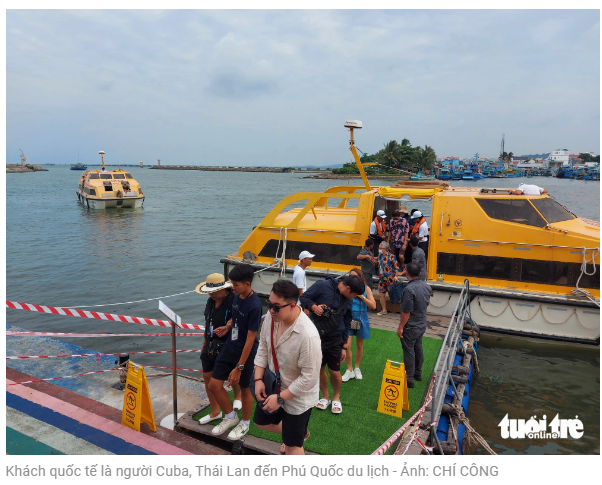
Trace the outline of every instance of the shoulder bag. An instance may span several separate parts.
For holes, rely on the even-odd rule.
[[[270,333],[271,343],[271,351],[275,372],[272,372],[269,367],[269,362],[266,366],[263,377],[263,381],[265,386],[265,394],[268,396],[275,394],[280,394],[281,388],[281,378],[274,345],[274,320],[272,320]],[[255,391],[255,380],[253,379],[250,386],[251,392],[257,403],[257,405],[265,414],[270,415],[279,412],[279,408],[275,411],[270,412],[264,409],[263,402],[258,401]]]

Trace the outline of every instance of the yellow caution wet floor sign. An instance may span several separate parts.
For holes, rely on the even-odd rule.
[[[148,423],[152,431],[156,431],[156,427],[147,380],[143,367],[137,367],[130,362],[127,374],[121,424],[139,431],[141,422]]]
[[[403,410],[409,410],[408,394],[405,368],[403,363],[387,360],[387,363],[383,375],[379,400],[377,411],[386,414],[401,417]]]

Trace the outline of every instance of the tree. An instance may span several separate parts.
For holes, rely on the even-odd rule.
[[[399,150],[400,146],[398,144],[395,140],[392,140],[385,144],[384,143],[384,147],[379,153],[379,162],[389,167],[397,167],[399,164]]]
[[[425,144],[425,148],[417,147],[416,163],[420,169],[431,169],[435,167],[436,161],[436,154],[433,148]]]

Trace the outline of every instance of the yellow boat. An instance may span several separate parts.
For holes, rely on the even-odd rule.
[[[429,309],[429,313],[452,316],[465,278],[470,281],[472,318],[483,328],[505,333],[598,344],[600,336],[599,222],[577,217],[549,196],[510,195],[507,189],[485,189],[449,186],[445,183],[402,182],[390,187],[371,187],[354,145],[354,130],[363,127],[359,121],[349,121],[344,124],[351,132],[350,147],[363,180],[363,186],[337,186],[322,192],[303,192],[291,195],[279,202],[252,231],[236,253],[222,259],[226,275],[235,264],[250,263],[257,269],[252,288],[260,295],[267,296],[274,281],[281,277],[290,278],[300,252],[305,249],[316,255],[307,273],[307,286],[328,276],[341,275],[360,265],[356,257],[369,235],[369,226],[378,210],[384,210],[388,217],[404,200],[432,199],[427,269],[427,281],[435,291]]]
[[[138,208],[142,207],[145,197],[139,184],[130,173],[120,170],[105,171],[104,151],[100,151],[101,158],[102,170],[88,171],[83,173],[79,181],[79,186],[77,192],[78,201],[90,209],[104,209],[117,207],[128,208]]]

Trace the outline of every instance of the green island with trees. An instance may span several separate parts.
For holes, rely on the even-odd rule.
[[[436,154],[433,148],[427,145],[423,147],[418,146],[413,147],[408,139],[404,138],[401,143],[392,140],[385,144],[383,148],[376,153],[371,155],[365,154],[358,149],[362,155],[360,159],[361,163],[376,163],[379,165],[368,166],[364,169],[367,175],[400,175],[400,171],[416,173],[423,170],[434,169],[436,162]],[[333,169],[332,173],[338,175],[348,175],[359,174],[359,170],[355,163],[349,163],[343,164],[343,168]]]

